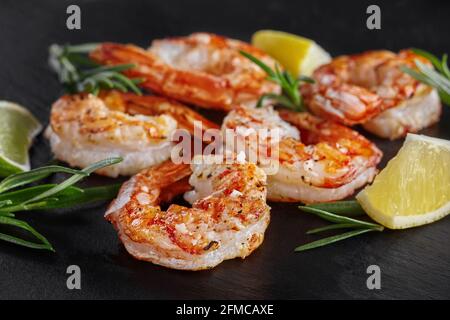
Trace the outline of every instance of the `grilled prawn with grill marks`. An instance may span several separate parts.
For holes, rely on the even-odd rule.
[[[195,33],[185,37],[177,37],[153,41],[151,46],[147,51],[133,45],[125,45],[110,43],[104,43],[91,53],[91,57],[98,62],[103,64],[114,65],[126,63],[134,63],[136,67],[124,72],[130,76],[145,79],[141,86],[154,92],[185,102],[208,108],[214,108],[228,111],[238,104],[254,104],[263,93],[277,93],[281,90],[278,85],[268,81],[266,73],[238,52],[242,50],[250,53],[273,68],[276,62],[260,50],[244,42],[208,33]]]
[[[234,148],[238,145],[244,146],[248,157],[257,154],[257,163],[267,163],[265,157],[275,162],[277,170],[273,171],[273,164],[267,167],[272,171],[268,175],[268,199],[275,201],[300,201],[306,203],[322,202],[338,200],[349,196],[358,188],[372,181],[377,171],[376,166],[380,160],[383,153],[372,143],[355,131],[338,124],[318,118],[308,113],[298,113],[282,109],[279,114],[271,108],[252,109],[241,107],[229,113],[223,123],[222,128],[225,137],[234,136],[241,142],[233,144]],[[265,128],[279,131],[278,138],[258,130]],[[237,153],[242,151],[233,149]]]
[[[212,160],[214,156],[195,156],[191,166],[184,164],[175,164],[170,161],[144,170],[133,177],[123,185],[117,197],[110,206],[105,215],[106,219],[112,222],[128,252],[137,259],[144,260],[170,268],[186,270],[199,270],[214,267],[224,260],[238,257],[245,258],[262,243],[270,218],[270,212],[266,202],[266,174],[253,163],[236,162],[216,164]],[[175,196],[189,190],[191,185],[194,189],[185,194],[186,199],[192,203],[192,208],[172,204],[164,212],[159,205],[170,200]]]
[[[409,50],[404,50],[397,54],[386,50],[364,52],[360,54],[341,56],[334,59],[328,64],[322,66],[314,71],[313,76],[316,82],[302,86],[301,91],[307,105],[312,112],[324,118],[340,122],[346,125],[363,124],[365,129],[381,137],[393,139],[403,136],[408,132],[415,132],[428,126],[438,121],[441,113],[441,105],[437,91],[421,83],[402,71],[399,67],[404,66],[416,69],[415,60],[419,60],[423,63],[432,66],[429,61]]]
[[[98,97],[91,94],[66,95],[57,100],[52,107],[49,126],[46,131],[46,136],[50,141],[51,148],[57,158],[68,163],[72,166],[83,167],[111,156],[119,156],[123,158],[122,162],[114,166],[101,169],[97,173],[113,177],[120,175],[132,175],[149,166],[161,163],[170,157],[173,146],[172,135],[176,129],[183,128],[193,133],[194,121],[201,121],[203,129],[218,127],[189,108],[169,99],[152,96],[140,96],[133,94],[114,91],[104,91]]]

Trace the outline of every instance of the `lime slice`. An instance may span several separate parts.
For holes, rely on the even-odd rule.
[[[4,177],[17,172],[26,171],[30,169],[28,150],[34,137],[38,134],[42,127],[38,120],[25,108],[15,103],[4,101],[0,101],[0,112],[1,116],[0,131],[0,176]]]
[[[285,32],[269,30],[261,30],[253,34],[252,39],[252,44],[264,51],[280,62],[281,64],[295,76],[305,75],[306,76],[310,76],[317,67],[323,64],[328,63],[331,59],[330,55],[312,40],[299,36]]]
[[[375,179],[372,185],[365,188],[356,197],[360,204],[371,218],[390,229],[401,229],[418,226],[430,223],[442,218],[450,213],[450,141],[420,135],[408,134],[404,144],[397,155],[391,160]]]

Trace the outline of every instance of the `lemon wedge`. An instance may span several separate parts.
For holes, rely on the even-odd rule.
[[[2,121],[0,123],[0,177],[6,176],[23,171],[26,171],[30,169],[28,150],[34,137],[40,132],[42,126],[36,118],[24,107],[14,103],[6,101],[0,101],[0,112]]]
[[[285,32],[270,30],[260,30],[253,34],[252,39],[252,44],[264,51],[280,62],[282,66],[291,72],[294,76],[298,76],[302,75],[306,76],[310,76],[317,67],[323,64],[328,63],[331,59],[330,55],[312,40],[299,36]]]
[[[450,141],[420,135],[408,134],[404,144],[397,155],[393,158],[374,180],[373,184],[367,187],[356,196],[357,200],[371,218],[390,229],[403,229],[431,223],[442,218],[450,213]]]

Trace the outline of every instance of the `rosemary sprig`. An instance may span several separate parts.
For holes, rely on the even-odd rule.
[[[60,81],[69,93],[87,92],[97,95],[101,89],[116,89],[124,92],[131,91],[137,94],[142,95],[141,90],[136,85],[143,81],[137,78],[131,79],[120,73],[136,66],[133,64],[124,64],[113,66],[101,66],[88,57],[88,53],[96,48],[98,44],[93,43],[73,46],[67,45],[62,46],[55,44],[51,45],[49,49],[49,65],[58,75]]]
[[[9,197],[10,205],[2,207],[0,207],[0,215],[7,212],[11,214],[18,211],[45,210],[70,207],[87,204],[96,201],[107,200],[113,198],[117,193],[120,187],[120,184],[116,184],[105,186],[81,189],[73,186],[66,188],[53,197],[50,197],[40,201],[29,203],[25,203],[27,199],[34,197],[56,186],[55,184],[49,184],[26,188],[27,189],[7,193],[1,196]]]
[[[65,189],[73,185],[83,178],[87,175],[89,175],[93,172],[104,167],[116,164],[122,161],[122,158],[115,157],[117,158],[109,158],[95,163],[85,168],[80,172],[73,175],[61,183],[46,191],[34,197],[23,202],[23,204],[28,204],[52,196]]]
[[[305,206],[299,206],[300,210],[317,215],[319,217],[334,224],[319,228],[313,229],[308,231],[307,234],[314,234],[326,231],[341,229],[353,229],[353,230],[340,234],[324,238],[304,245],[299,246],[294,250],[297,252],[303,251],[323,246],[368,232],[376,231],[380,232],[384,230],[384,227],[378,224],[351,218],[349,216],[339,215],[335,212],[342,212],[346,209],[348,209],[347,215],[355,216],[356,215],[361,215],[362,209],[356,201],[339,201],[337,202],[311,205]],[[330,211],[326,211],[327,208]]]
[[[340,201],[324,203],[320,203],[308,205],[307,207],[312,208],[318,209],[336,214],[342,215],[343,216],[352,217],[366,215],[366,213],[358,202],[354,200],[350,200],[346,201]]]
[[[299,112],[306,111],[299,89],[301,82],[313,83],[314,79],[304,76],[296,79],[286,70],[282,71],[277,63],[274,70],[263,62],[249,53],[244,51],[240,51],[241,56],[242,55],[260,67],[268,75],[267,79],[280,85],[283,93],[279,94],[267,93],[262,95],[257,102],[257,107],[261,107],[265,99],[270,99],[279,105],[293,110]]]
[[[26,172],[15,174],[4,179],[0,184],[0,224],[13,226],[27,231],[40,242],[33,242],[16,237],[16,236],[0,233],[0,239],[15,244],[37,249],[43,249],[54,251],[54,249],[45,237],[39,233],[24,221],[15,218],[15,212],[19,211],[42,210],[61,208],[81,205],[95,201],[105,200],[113,198],[117,193],[120,186],[116,184],[114,185],[81,189],[74,186],[74,184],[98,169],[121,162],[122,158],[109,158],[93,164],[81,170],[76,170],[55,165],[43,167]],[[72,176],[58,184],[47,184],[34,186],[12,191],[8,191],[43,179],[49,175],[49,174],[60,172],[72,174]]]
[[[306,251],[307,250],[312,249],[334,243],[338,241],[344,240],[348,238],[352,237],[369,232],[376,231],[378,231],[374,229],[356,229],[358,230],[354,230],[346,232],[345,233],[329,237],[319,240],[300,246],[296,248],[295,249],[296,252]]]
[[[0,201],[7,201],[9,205],[0,206],[0,214],[3,212],[7,212],[11,213],[22,210],[28,210],[28,207],[24,202],[45,192],[55,187],[57,184],[42,184],[4,193],[0,195]],[[84,193],[83,189],[73,186],[71,186],[63,190],[58,193],[57,198],[58,199],[62,197],[67,197],[71,198]]]
[[[346,223],[354,225],[352,226],[364,227],[368,227],[378,229],[383,229],[383,227],[377,224],[360,220],[359,220],[344,216],[335,214],[327,211],[322,210],[307,206],[299,206],[299,209],[305,212],[312,213],[325,220],[330,222],[337,223]]]
[[[38,232],[27,223],[24,221],[20,220],[10,217],[4,216],[0,216],[0,224],[9,225],[17,227],[25,230],[31,233],[40,243],[37,243],[25,240],[8,234],[0,233],[0,240],[2,240],[26,247],[37,249],[43,249],[51,251],[55,251],[52,246],[45,237]]]
[[[44,210],[64,208],[68,208],[70,207],[84,205],[92,202],[108,200],[114,198],[117,194],[122,184],[114,184],[111,185],[81,189],[82,192],[77,193],[73,195],[58,194],[58,196],[54,198],[50,198],[44,202],[40,202],[40,204],[34,206],[32,210]],[[26,210],[31,210],[29,209],[23,209]]]
[[[334,224],[318,228],[312,229],[306,232],[306,234],[314,234],[323,232],[331,230],[341,229],[345,229],[355,227],[357,227],[353,224],[349,223],[336,223],[338,224]]]
[[[444,54],[441,60],[434,55],[426,51],[419,49],[412,49],[413,52],[429,60],[433,65],[435,69],[432,68],[418,60],[414,60],[417,70],[404,66],[401,66],[401,70],[421,82],[435,88],[438,92],[442,101],[446,104],[450,106],[450,71],[447,62],[448,58],[447,54]]]
[[[82,171],[64,167],[55,165],[47,166],[38,168],[12,175],[6,178],[0,182],[0,194],[8,190],[43,179],[53,173],[62,173],[81,174],[88,175]]]

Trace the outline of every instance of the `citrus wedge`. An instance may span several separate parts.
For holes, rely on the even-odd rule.
[[[295,76],[305,75],[306,76],[310,76],[315,69],[319,66],[330,61],[331,59],[330,55],[312,40],[299,36],[285,32],[270,30],[260,30],[253,34],[252,39],[252,44],[264,51],[280,62],[282,66],[291,72]]]
[[[0,177],[4,177],[17,172],[26,171],[30,169],[28,150],[34,137],[39,133],[42,127],[38,120],[25,108],[15,103],[4,101],[0,101],[0,112],[1,116],[0,129]]]
[[[374,180],[373,184],[361,191],[356,197],[363,208],[371,218],[388,228],[395,229],[403,229],[431,223],[442,218],[450,213],[450,141],[420,135],[408,134],[404,144],[398,153],[387,165]]]

